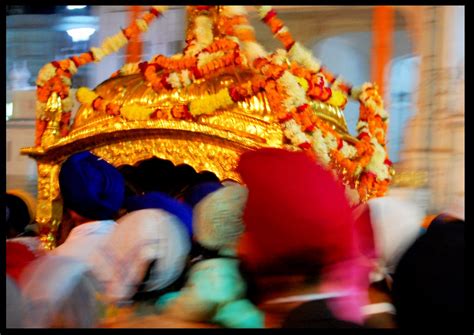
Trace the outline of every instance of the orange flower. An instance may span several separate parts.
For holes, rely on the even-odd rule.
[[[280,19],[275,16],[274,15],[267,23],[267,24],[270,28],[273,34],[276,34],[284,25],[284,24]]]

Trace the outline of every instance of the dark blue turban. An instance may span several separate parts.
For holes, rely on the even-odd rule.
[[[189,235],[192,236],[193,232],[192,227],[192,208],[186,204],[182,203],[170,196],[164,193],[154,191],[156,192],[150,192],[143,195],[137,195],[129,197],[125,200],[125,207],[129,212],[144,209],[152,209],[150,208],[162,209],[179,218],[186,228]]]
[[[193,207],[209,194],[223,187],[222,183],[214,182],[206,182],[195,185],[187,190],[184,195],[184,201],[192,207]]]
[[[61,192],[64,202],[64,206],[91,220],[108,220],[113,219],[123,204],[125,193],[125,185],[124,178],[116,168],[110,164],[89,152],[82,152],[73,155],[64,162],[59,173],[59,180]]]

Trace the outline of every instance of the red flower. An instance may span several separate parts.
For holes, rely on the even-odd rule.
[[[368,139],[369,135],[367,132],[363,132],[359,134],[357,138],[360,140],[361,140],[365,137],[367,137]]]
[[[197,67],[198,66],[193,66],[191,70],[193,74],[195,79],[199,79],[202,78],[202,74]]]
[[[306,150],[311,148],[311,144],[309,142],[305,142],[298,145],[301,148]]]
[[[243,98],[238,91],[239,90],[235,87],[230,87],[229,90],[229,94],[233,101],[236,102],[243,100]]]
[[[338,145],[337,149],[340,150],[343,146],[343,140],[340,138],[336,139],[338,140]]]
[[[279,122],[282,123],[283,123],[292,119],[292,115],[290,113],[286,113],[284,116],[280,116],[279,118]]]
[[[173,88],[172,86],[168,81],[169,74],[165,74],[161,77],[161,81],[160,81],[164,88],[168,90],[172,90]]]
[[[274,9],[270,10],[262,20],[264,21],[262,22],[268,23],[272,18],[276,16],[276,13]]]
[[[393,165],[392,161],[391,161],[387,158],[386,160],[385,158],[384,164],[389,165],[387,166],[392,166]]]
[[[305,108],[308,108],[308,104],[305,104],[298,106],[296,110],[298,114],[299,113],[303,112],[307,109]]]
[[[316,126],[315,124],[313,124],[309,125],[307,128],[306,126],[305,132],[310,132],[315,131],[313,130],[317,127]]]
[[[160,12],[156,9],[152,7],[150,10],[150,13],[156,16],[157,17],[161,15],[161,12]]]

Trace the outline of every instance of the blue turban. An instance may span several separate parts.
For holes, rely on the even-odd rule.
[[[186,191],[184,195],[184,201],[192,207],[194,208],[197,203],[198,203],[205,197],[209,194],[223,187],[222,183],[214,182],[206,182],[195,185]]]
[[[89,152],[83,152],[72,155],[64,162],[59,173],[59,183],[65,207],[70,209],[87,218],[93,220],[108,220],[113,219],[121,207],[123,203],[125,195],[125,185],[124,178],[116,168],[110,164]]]
[[[125,200],[125,207],[129,212],[144,209],[152,209],[150,208],[162,209],[179,218],[186,228],[189,235],[192,236],[193,232],[192,225],[192,208],[186,204],[182,203],[170,196],[164,193],[155,191],[156,192],[150,192],[143,195],[137,195],[129,197]]]

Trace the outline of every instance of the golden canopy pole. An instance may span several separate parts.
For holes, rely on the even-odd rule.
[[[378,84],[380,95],[384,97],[384,82],[385,80],[384,75],[385,69],[391,58],[393,46],[394,13],[394,6],[375,6],[373,16],[373,43],[371,59],[372,68],[371,69],[371,74],[372,82]]]
[[[136,35],[138,36],[133,37],[127,45],[126,56],[126,63],[133,63],[141,61],[142,51],[143,45],[140,35]],[[130,24],[136,20],[140,17],[141,6],[128,6],[129,20]]]

